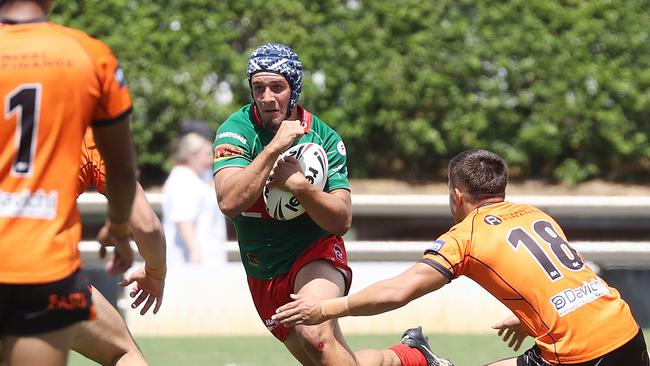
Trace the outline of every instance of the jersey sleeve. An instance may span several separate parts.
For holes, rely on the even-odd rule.
[[[94,137],[91,129],[89,127],[84,136],[81,152],[81,164],[78,176],[78,195],[82,193],[93,186],[97,192],[103,194],[105,193],[106,177],[106,169],[104,161],[94,141]]]
[[[246,138],[244,133],[237,128],[236,124],[227,121],[218,128],[213,146],[213,173],[228,167],[246,167],[252,162],[253,158],[252,148],[248,145],[252,143]]]
[[[346,150],[345,145],[339,135],[333,132],[330,137],[326,142],[324,149],[326,150],[328,159],[328,178],[325,190],[326,191],[330,192],[337,189],[350,189],[348,176]]]
[[[132,111],[132,103],[123,72],[116,58],[109,47],[98,41],[94,48],[93,46],[94,61],[96,65],[97,75],[100,84],[101,94],[93,115],[93,126],[109,125],[119,121],[126,117]]]
[[[463,274],[464,262],[466,258],[466,253],[469,244],[469,240],[463,238],[462,234],[453,229],[444,234],[434,241],[430,248],[426,249],[423,258],[419,261],[429,265],[443,274],[450,281],[458,277]]]

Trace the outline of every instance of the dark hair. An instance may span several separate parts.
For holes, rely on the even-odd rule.
[[[180,127],[179,137],[183,136],[190,133],[195,133],[200,135],[210,141],[214,140],[214,132],[210,126],[204,121],[196,119],[190,118],[186,118],[180,121],[181,126]]]
[[[475,203],[486,199],[495,198],[505,198],[505,192],[508,179],[508,170],[505,161],[498,155],[492,152],[485,150],[467,150],[454,157],[449,163],[449,181],[450,187],[460,189],[470,196],[469,200]]]

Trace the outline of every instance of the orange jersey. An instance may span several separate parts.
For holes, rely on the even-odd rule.
[[[0,24],[0,129],[0,235],[0,283],[26,284],[51,282],[68,276],[82,265],[77,247],[81,235],[81,226],[76,204],[77,190],[76,181],[80,164],[79,148],[85,130],[91,124],[100,125],[122,120],[131,110],[131,100],[116,59],[106,45],[79,31],[47,22],[12,24]]]
[[[81,166],[79,171],[77,184],[78,184],[77,192],[78,196],[88,189],[93,187],[100,193],[104,194],[105,190],[106,175],[105,164],[103,159],[95,143],[93,131],[89,127],[84,135],[81,152]]]
[[[622,300],[617,290],[609,286],[585,265],[585,261],[567,242],[563,231],[552,218],[535,207],[507,202],[481,206],[470,213],[465,219],[435,241],[432,248],[426,251],[422,261],[437,269],[451,280],[461,275],[467,276],[487,290],[511,310],[520,320],[523,327],[534,338],[545,359],[553,363],[578,363],[592,360],[621,346],[637,334],[638,327],[626,302]]]

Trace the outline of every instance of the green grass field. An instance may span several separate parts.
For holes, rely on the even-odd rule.
[[[187,366],[199,366],[203,365],[218,366],[282,366],[299,365],[282,345],[269,335],[252,337],[186,337],[182,338],[168,337],[144,337],[136,339],[152,366],[182,365]],[[434,352],[451,359],[458,366],[471,366],[482,365],[490,361],[517,356],[496,335],[455,335],[433,334],[428,337]],[[374,348],[387,348],[399,342],[400,335],[381,335],[347,336],[348,341],[353,349]],[[74,366],[96,365],[96,364],[73,352],[69,365]],[[533,344],[530,338],[520,352]],[[650,328],[644,331],[646,339],[650,339]]]

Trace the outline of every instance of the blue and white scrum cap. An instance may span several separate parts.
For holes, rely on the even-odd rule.
[[[302,64],[297,55],[290,47],[279,43],[267,43],[260,46],[253,51],[248,62],[247,69],[247,74],[249,83],[252,87],[251,80],[252,76],[259,72],[270,72],[278,74],[284,77],[289,83],[291,90],[291,95],[287,113],[287,118],[297,103],[299,95],[302,89]]]

